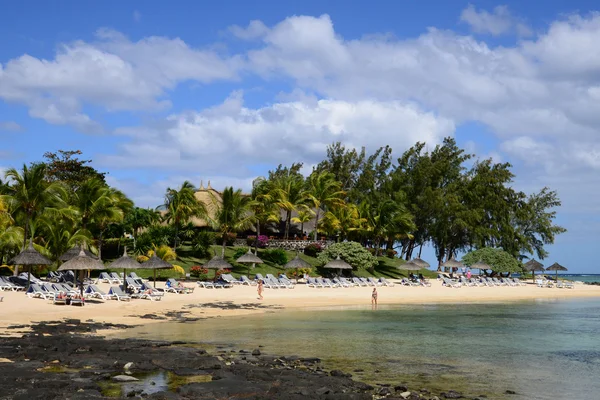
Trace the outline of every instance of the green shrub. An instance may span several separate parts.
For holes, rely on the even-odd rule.
[[[311,243],[304,248],[304,254],[311,257],[318,257],[316,256],[323,251],[322,246],[318,243]]]
[[[233,256],[233,260],[237,260],[240,257],[248,252],[248,247],[236,247]]]
[[[209,257],[211,256],[211,247],[215,242],[215,235],[213,232],[205,231],[199,231],[195,236],[193,241],[194,251],[196,252],[196,256],[200,258]]]
[[[319,254],[317,258],[323,265],[330,261],[335,259],[339,256],[343,260],[349,264],[355,269],[361,268],[370,269],[378,264],[377,258],[371,254],[369,250],[363,247],[360,243],[354,242],[344,242],[332,244]]]
[[[282,249],[268,249],[263,251],[260,257],[265,261],[269,261],[276,264],[280,265],[284,265],[288,262],[287,253]]]

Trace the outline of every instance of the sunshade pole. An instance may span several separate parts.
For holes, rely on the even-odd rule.
[[[153,285],[155,289],[156,287],[156,269],[153,269]]]
[[[125,293],[127,293],[127,288],[126,273],[126,269],[124,269],[123,275],[124,289]]]
[[[28,277],[27,290],[29,290],[30,284],[31,268],[31,266],[29,266],[28,269]]]

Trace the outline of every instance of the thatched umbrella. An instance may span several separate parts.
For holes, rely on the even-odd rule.
[[[155,289],[156,287],[156,270],[161,269],[172,269],[173,265],[165,261],[153,254],[148,260],[141,264],[141,268],[146,269],[153,269],[153,283]]]
[[[486,263],[481,260],[478,261],[470,266],[470,268],[471,268],[482,270],[492,269],[494,268],[490,265]]]
[[[346,269],[353,269],[353,267],[349,264],[340,258],[338,255],[336,259],[329,262],[323,266],[323,268],[332,269],[339,269],[340,271],[340,276],[341,274],[341,270]]]
[[[523,268],[527,271],[533,272],[532,273],[532,280],[535,284],[535,271],[545,271],[545,270],[542,264],[537,261],[533,259],[523,265]]]
[[[398,269],[410,271],[416,271],[426,268],[416,263],[415,260],[411,260],[397,267]]]
[[[74,246],[74,247],[70,249],[66,252],[61,255],[58,259],[63,262],[71,260],[74,257],[78,256],[81,250],[82,249],[78,246]],[[85,255],[91,258],[98,259],[98,257],[89,251],[85,249],[83,250]]]
[[[47,258],[34,249],[32,242],[32,239],[30,239],[28,247],[21,252],[7,263],[10,265],[19,265],[28,266],[28,283],[27,288],[28,290],[30,285],[31,267],[33,265],[51,265],[52,261]]]
[[[262,261],[258,256],[253,253],[252,252],[250,248],[249,248],[247,253],[246,253],[237,259],[236,262],[241,263],[247,263],[248,265],[248,273],[249,275],[250,268],[250,264],[252,264],[252,268],[254,268],[256,263],[263,263],[263,259]]]
[[[209,262],[204,265],[204,268],[210,269],[214,269],[215,271],[215,277],[216,279],[216,274],[218,270],[225,269],[233,269],[232,265],[227,262],[223,257],[215,255]]]
[[[284,269],[288,269],[307,268],[311,268],[312,266],[307,262],[299,257],[299,254],[297,253],[296,257],[284,265]]]
[[[145,268],[138,262],[132,258],[127,255],[127,248],[125,245],[124,250],[124,254],[118,259],[111,263],[108,267],[114,269],[123,269],[124,285],[125,292],[127,291],[126,270],[129,269],[138,269]]]
[[[464,267],[464,264],[462,262],[458,261],[453,257],[442,264],[441,263],[441,267],[449,268],[453,269],[454,268],[460,268]]]
[[[420,269],[425,269],[430,267],[430,264],[418,257],[409,261],[418,266],[420,266],[419,270]]]
[[[558,271],[568,271],[568,269],[559,264],[555,262],[554,264],[547,268],[546,267],[546,271],[556,271],[556,282],[558,282]]]
[[[58,268],[58,272],[59,271],[77,270],[82,271],[80,276],[81,278],[81,283],[80,287],[81,291],[81,295],[83,298],[83,271],[90,270],[102,270],[106,269],[104,265],[100,260],[89,257],[85,255],[83,248],[81,248],[79,255],[64,263]]]

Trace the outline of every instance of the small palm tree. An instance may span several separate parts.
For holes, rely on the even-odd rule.
[[[303,235],[304,233],[304,224],[310,222],[315,216],[315,214],[309,207],[305,206],[300,206],[297,212],[297,216],[292,218],[291,221],[295,223],[300,223],[301,225],[301,231]]]
[[[286,175],[280,176],[271,181],[269,186],[270,194],[275,201],[275,204],[286,213],[285,229],[284,234],[284,239],[288,240],[291,221],[292,212],[297,210],[302,206],[306,204],[307,198],[303,176],[291,171]]]
[[[322,212],[337,207],[343,206],[345,203],[343,199],[346,193],[341,188],[341,183],[336,180],[333,174],[326,172],[313,172],[307,180],[307,196],[308,202],[315,208],[315,225],[314,240],[318,240],[318,235],[319,219]]]
[[[171,223],[174,227],[174,247],[177,248],[178,242],[178,236],[179,228],[193,217],[199,217],[206,218],[208,213],[204,204],[198,201],[195,196],[196,188],[189,181],[185,181],[179,189],[174,189],[168,188],[165,199],[165,203],[163,206],[166,210],[165,218],[166,222]]]
[[[133,203],[119,190],[109,187],[102,181],[96,178],[85,181],[73,194],[71,203],[79,215],[80,225],[83,232],[94,232],[94,237],[98,242],[98,255],[101,259],[102,242],[103,242],[102,236],[109,225],[122,222],[126,211],[133,207]]]
[[[256,227],[256,233],[257,237],[261,235],[261,225],[280,221],[280,216],[276,201],[274,194],[271,190],[271,186],[269,182],[264,179],[254,186],[252,192],[252,200],[248,205],[253,214]],[[258,241],[254,241],[257,247]]]
[[[242,194],[240,189],[234,191],[232,187],[226,187],[222,194],[222,201],[220,201],[211,193],[212,200],[215,211],[214,217],[208,217],[209,221],[213,227],[221,233],[223,242],[222,247],[222,256],[224,258],[227,239],[231,233],[242,231],[251,227],[255,218],[250,209],[252,198]]]

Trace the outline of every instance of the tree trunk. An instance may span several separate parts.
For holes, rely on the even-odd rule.
[[[258,238],[260,235],[260,221],[257,221],[256,231],[257,233],[255,241],[255,254],[257,254],[258,242]]]
[[[228,231],[227,233],[223,233],[222,238],[222,257],[224,260],[226,246],[228,235]]]
[[[102,237],[103,231],[101,230],[99,234],[98,245],[98,257],[101,262],[102,260],[102,241],[103,243]]]
[[[318,226],[320,210],[321,209],[317,208],[315,218],[315,227],[314,240],[317,241],[318,239]]]
[[[285,227],[284,240],[289,240],[289,232],[291,221],[291,217],[292,211],[286,211],[286,220]]]
[[[176,224],[175,227],[174,244],[174,249],[177,249],[178,232],[178,224]]]

